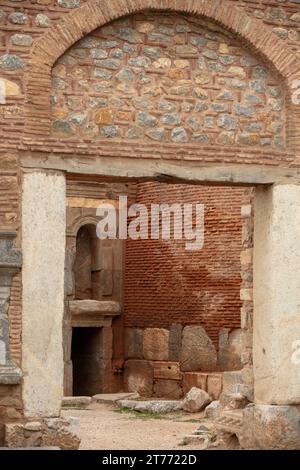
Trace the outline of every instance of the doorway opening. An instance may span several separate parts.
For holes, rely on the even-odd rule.
[[[102,340],[102,328],[92,327],[74,327],[72,333],[72,343],[71,356],[73,367],[73,396],[91,396],[101,392],[103,385],[103,373]]]

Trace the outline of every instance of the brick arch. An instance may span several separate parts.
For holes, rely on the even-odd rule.
[[[30,73],[27,82],[27,100],[25,108],[25,134],[40,134],[48,135],[50,127],[50,105],[51,69],[55,62],[66,50],[83,37],[92,31],[120,17],[140,12],[144,10],[169,11],[201,16],[209,19],[233,33],[237,37],[254,52],[258,54],[268,63],[272,65],[287,84],[291,84],[292,80],[300,77],[300,62],[291,51],[287,49],[285,42],[275,35],[270,27],[264,26],[263,31],[259,21],[251,18],[239,8],[234,6],[227,0],[215,0],[90,0],[85,4],[69,14],[34,43],[29,61]],[[300,126],[300,114],[290,105],[288,129],[291,142],[298,140],[298,130]],[[44,87],[41,92],[41,83]]]

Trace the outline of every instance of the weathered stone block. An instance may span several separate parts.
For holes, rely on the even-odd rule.
[[[208,374],[207,377],[207,386],[206,390],[207,392],[213,400],[218,400],[221,394],[223,383],[222,375],[221,373],[219,374]]]
[[[207,380],[208,374],[204,373],[196,372],[185,372],[183,376],[183,388],[184,394],[188,393],[191,388],[196,387],[206,391],[207,389]]]
[[[188,326],[183,329],[182,343],[182,347],[180,356],[181,368],[184,371],[211,371],[216,369],[217,361],[217,354],[214,346],[211,340],[205,331],[201,326]]]
[[[143,330],[138,328],[125,328],[125,357],[129,359],[142,359],[143,357]]]
[[[156,361],[152,363],[154,372],[154,379],[164,379],[177,380],[181,380],[182,376],[179,363],[175,362],[168,362]]]
[[[241,356],[244,351],[245,347],[245,332],[241,329],[236,329],[230,332],[230,328],[222,328],[219,333],[219,341],[218,362],[222,370],[238,370],[242,369],[243,365],[241,361]]]
[[[143,396],[152,396],[153,384],[153,367],[149,361],[141,360],[127,360],[125,364],[124,377],[125,385],[126,389],[130,392],[136,392]]]
[[[295,406],[258,405],[248,405],[243,412],[243,425],[241,433],[238,436],[241,447],[247,449],[278,450],[300,450],[300,426],[299,428],[300,412],[299,407]]]
[[[236,393],[242,393],[250,402],[253,401],[254,397],[253,371],[252,367],[244,367],[242,370],[238,371],[223,372],[223,392],[221,392],[225,394]]]
[[[221,406],[219,401],[215,400],[216,401],[212,401],[205,409],[205,417],[212,419],[216,419],[219,415],[220,414]]]
[[[203,390],[193,387],[188,393],[185,397],[183,401],[183,408],[185,411],[192,412],[196,412],[200,411],[206,407],[211,401],[211,399],[208,393]]]
[[[181,385],[179,381],[173,380],[155,380],[154,383],[154,395],[155,397],[172,399],[178,399],[182,397],[183,393]]]
[[[240,255],[240,259],[241,263],[242,266],[251,264],[252,262],[252,255],[253,251],[252,248],[248,248],[248,249],[241,251]]]
[[[145,359],[152,360],[159,360],[163,361],[168,360],[169,342],[169,331],[165,329],[155,328],[147,328],[144,330],[143,345],[143,354]]]

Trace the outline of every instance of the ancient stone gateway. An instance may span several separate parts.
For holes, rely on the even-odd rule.
[[[241,2],[148,0],[88,0],[83,5],[59,3],[54,21],[46,6],[33,20],[40,29],[33,41],[22,37],[11,39],[12,44],[24,43],[28,53],[18,58],[18,49],[0,57],[0,66],[7,92],[7,101],[2,105],[6,139],[1,144],[1,166],[2,170],[0,212],[3,223],[0,252],[1,287],[0,336],[0,420],[7,446],[23,445],[22,436],[33,420],[39,432],[38,445],[56,442],[65,448],[78,447],[75,422],[62,419],[60,413],[62,396],[74,392],[74,380],[80,393],[120,389],[125,382],[130,388],[139,383],[139,392],[160,394],[163,382],[169,393],[176,397],[196,384],[217,398],[221,392],[220,376],[228,389],[243,389],[251,405],[245,408],[239,439],[244,448],[300,448],[300,434],[295,425],[299,418],[300,392],[299,359],[300,329],[300,245],[298,239],[300,220],[299,108],[297,91],[300,78],[300,62],[276,22],[279,16],[290,22],[289,39],[296,47],[299,35],[293,25],[299,21],[299,5],[291,12],[283,5],[277,9],[267,8],[259,15],[247,12]],[[95,235],[95,211],[100,199],[114,204],[119,194],[125,194],[132,202],[138,200],[140,187],[148,182],[172,184],[240,186],[254,188],[254,202],[241,203],[245,244],[241,253],[242,284],[238,288],[242,304],[241,333],[230,332],[235,325],[220,324],[218,329],[204,322],[173,321],[171,325],[124,325],[124,240],[99,241]],[[28,17],[17,11],[17,23],[26,32]],[[19,70],[23,83],[14,84],[12,70]],[[281,422],[291,430],[289,437],[280,435]],[[96,376],[89,360],[91,355],[101,373]],[[218,355],[214,345],[214,335],[220,334]],[[231,355],[230,345],[241,354]],[[80,372],[81,365],[88,374],[81,377]],[[199,354],[190,360],[195,347]],[[86,344],[99,346],[85,349]]]

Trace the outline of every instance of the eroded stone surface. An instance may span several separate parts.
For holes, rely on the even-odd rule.
[[[153,367],[149,361],[141,360],[127,360],[125,364],[124,375],[124,380],[126,388],[130,392],[136,392],[143,396],[151,396],[153,388]]]
[[[169,346],[169,331],[165,329],[157,328],[147,328],[144,330],[143,343],[143,354],[145,359],[152,360],[159,360],[161,361],[168,360]]]
[[[244,337],[245,335],[242,329],[236,329],[232,331],[227,328],[222,328],[219,333],[219,343],[218,358],[218,362],[222,370],[240,370],[243,366],[241,359],[242,354],[244,349]]]
[[[17,423],[6,424],[5,429],[5,445],[10,448],[35,447],[50,447],[54,446],[66,450],[73,450],[78,449],[80,443],[79,426],[79,422],[78,418],[68,417],[63,418],[58,418],[44,419],[38,422],[29,422],[25,424]]]
[[[250,405],[245,408],[243,412],[243,428],[241,433],[238,437],[242,448],[250,449],[279,450],[283,449],[288,450],[295,450],[300,449],[300,429],[299,425],[300,413],[298,407],[294,406],[258,405]]]
[[[154,382],[154,396],[159,397],[171,399],[179,399],[182,397],[183,393],[182,388],[179,381],[174,380],[170,380],[156,379]]]
[[[125,331],[125,352],[126,358],[133,359],[142,359],[143,357],[143,330],[138,328],[126,328]]]
[[[200,411],[206,407],[211,401],[211,399],[207,392],[204,391],[204,390],[193,387],[187,394],[184,399],[183,402],[183,408],[185,411],[192,412],[196,412]]]
[[[182,338],[182,347],[180,356],[181,368],[184,371],[208,371],[215,370],[217,362],[217,354],[214,346],[211,340],[205,331],[201,326],[188,326],[184,328]]]

